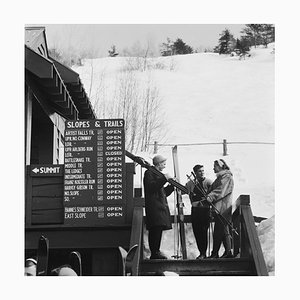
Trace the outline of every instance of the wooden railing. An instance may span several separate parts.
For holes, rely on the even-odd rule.
[[[233,234],[233,242],[234,256],[238,256],[252,259],[254,262],[256,272],[258,276],[268,276],[267,268],[265,262],[263,255],[262,249],[260,243],[255,225],[255,222],[250,205],[250,195],[240,195],[236,202],[236,209],[234,210],[232,218],[233,226],[238,232],[239,236]]]
[[[132,276],[138,276],[139,274],[139,269],[140,261],[143,257],[143,221],[144,223],[143,216],[143,208],[144,202],[142,198],[134,198],[135,204],[133,211],[132,224],[131,230],[130,247],[131,247],[137,244],[138,248],[135,254],[131,267],[131,272]]]
[[[265,262],[255,226],[255,222],[250,205],[250,195],[240,195],[236,202],[236,207],[233,213],[232,218],[233,227],[236,229],[239,235],[233,234],[233,251],[235,257],[247,258],[252,261],[254,266],[256,275],[261,276],[268,276],[267,268]],[[135,255],[132,266],[132,276],[139,276],[139,267],[140,263],[143,258],[143,211],[144,199],[140,198],[135,200],[135,205],[133,213],[132,229],[131,234],[130,247],[136,244],[139,247]],[[188,214],[185,218],[185,223],[191,222],[191,218]],[[171,221],[174,222],[174,216]]]
[[[158,143],[156,140],[153,145],[152,143],[147,144],[148,148],[150,146],[154,146],[154,153],[155,155],[158,151],[158,146],[165,147],[182,146],[194,146],[213,145],[217,145],[219,144],[223,146],[223,156],[227,156],[228,154],[228,144],[237,144],[262,145],[275,145],[275,143],[273,142],[268,142],[248,141],[244,141],[228,142],[227,139],[223,139],[223,141],[221,142],[216,142],[188,143],[181,143],[173,144],[165,143],[167,144],[162,143]]]

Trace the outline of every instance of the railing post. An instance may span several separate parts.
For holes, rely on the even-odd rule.
[[[158,150],[158,144],[156,140],[154,143],[154,154],[157,154]]]
[[[224,156],[228,155],[227,150],[227,140],[225,139],[223,139],[223,156]]]
[[[237,235],[233,233],[232,234],[233,240],[232,238],[233,244],[233,250],[234,256],[237,256],[239,254],[241,255],[241,215],[241,210],[239,205],[235,210],[232,215],[232,224],[236,231],[237,231],[239,235]]]

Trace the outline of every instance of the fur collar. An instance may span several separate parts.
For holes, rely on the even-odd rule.
[[[231,175],[232,177],[232,174],[230,170],[222,170],[217,173],[216,174],[217,177],[220,177],[226,175]]]

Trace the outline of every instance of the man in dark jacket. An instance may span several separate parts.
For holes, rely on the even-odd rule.
[[[168,174],[159,174],[166,167],[166,158],[160,155],[156,155],[153,159],[153,167],[145,171],[144,178],[145,203],[146,219],[146,227],[148,231],[148,236],[149,246],[151,253],[150,259],[166,259],[167,257],[160,252],[160,247],[162,235],[162,231],[172,229],[170,213],[167,200],[167,197],[173,192],[174,188],[172,185],[164,186],[166,184],[167,180],[171,178]]]
[[[208,230],[210,223],[210,212],[209,203],[205,200],[206,194],[212,183],[212,180],[205,178],[204,173],[204,169],[203,165],[196,165],[192,168],[196,177],[195,180],[191,180],[187,182],[186,186],[189,192],[189,196],[191,201],[191,215],[192,227],[193,231],[200,254],[196,259],[202,259],[206,258],[206,254],[208,243]]]

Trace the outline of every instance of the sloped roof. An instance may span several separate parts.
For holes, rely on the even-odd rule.
[[[27,46],[36,52],[47,58],[48,58],[48,50],[45,32],[45,27],[25,27],[25,45]]]
[[[58,113],[59,113],[68,119],[95,119],[96,117],[94,111],[81,82],[78,73],[58,62],[49,56],[48,51],[44,27],[27,27],[25,31],[25,69],[32,74],[35,81],[48,96],[49,101]]]

